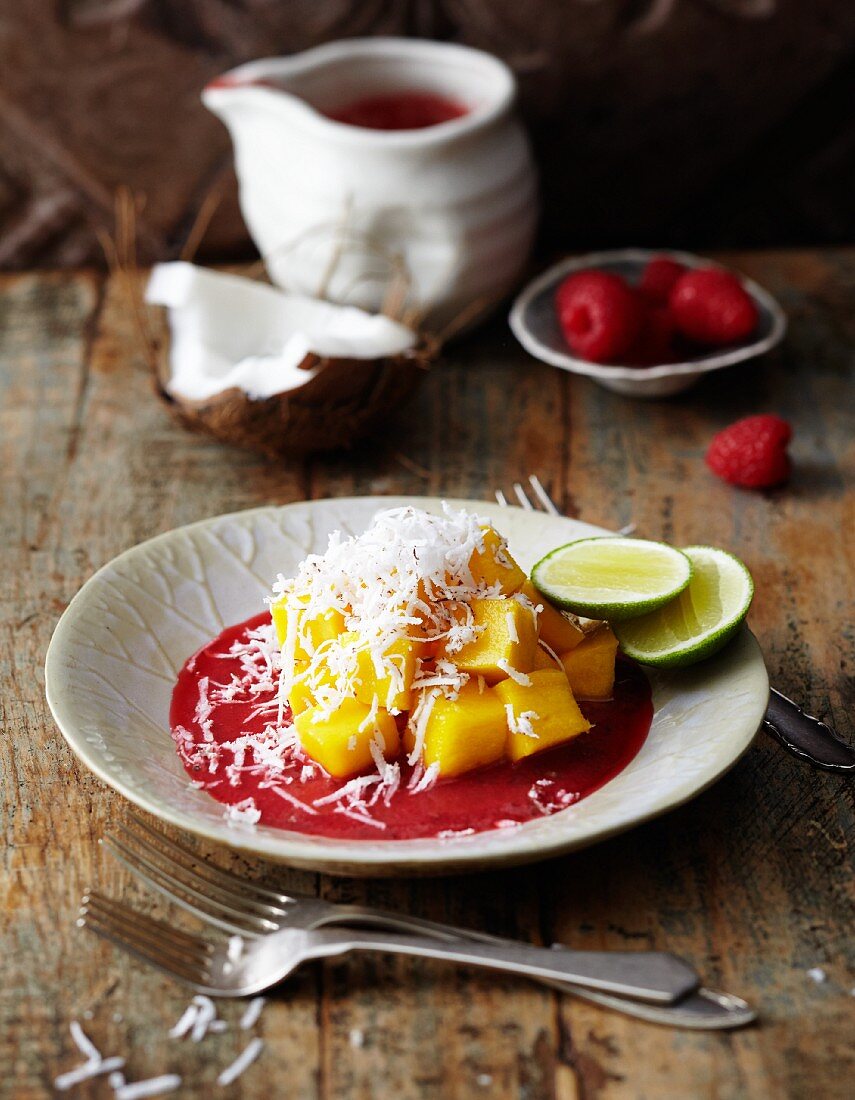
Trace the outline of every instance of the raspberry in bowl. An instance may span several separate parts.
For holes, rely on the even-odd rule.
[[[517,298],[510,313],[510,326],[520,342],[533,356],[562,369],[590,377],[605,387],[625,395],[652,398],[668,396],[690,388],[705,373],[757,357],[778,344],[786,332],[786,318],[778,302],[758,284],[707,259],[689,253],[657,250],[630,249],[596,253],[560,262],[532,282]]]

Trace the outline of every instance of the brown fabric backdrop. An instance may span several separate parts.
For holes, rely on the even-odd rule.
[[[855,185],[855,6],[854,0],[25,0],[0,0],[0,268],[102,262],[95,231],[111,227],[113,191],[122,183],[147,196],[139,231],[145,259],[174,255],[209,190],[221,187],[225,196],[204,246],[207,258],[235,258],[252,252],[236,204],[228,138],[220,124],[199,104],[199,89],[214,74],[253,57],[290,52],[341,36],[392,33],[451,39],[491,50],[512,64],[521,82],[522,102],[543,171],[546,206],[542,243],[548,251],[600,244],[774,244],[852,240]]]

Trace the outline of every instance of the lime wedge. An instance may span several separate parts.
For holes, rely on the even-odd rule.
[[[617,537],[586,538],[563,546],[549,553],[535,565],[531,574],[533,583],[546,598],[559,607],[592,618],[618,621],[645,614],[671,600],[687,587],[691,577],[691,564],[683,553],[662,543]]]
[[[755,589],[750,573],[740,560],[720,549],[704,546],[688,547],[682,551],[692,563],[693,571],[689,585],[677,598],[649,614],[616,626],[615,631],[626,654],[641,663],[663,667],[683,667],[713,656],[736,632],[747,615]]]

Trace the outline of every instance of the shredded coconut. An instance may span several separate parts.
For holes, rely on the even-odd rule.
[[[528,674],[519,671],[513,668],[506,659],[502,658],[497,660],[496,664],[501,670],[505,672],[507,676],[522,686],[531,686],[531,680]]]
[[[505,709],[509,731],[514,734],[519,734],[531,738],[537,738],[538,736],[533,727],[533,722],[539,720],[539,713],[530,710],[522,712],[518,715],[515,715],[512,704],[506,704]]]
[[[234,826],[247,825],[253,828],[260,819],[261,814],[252,797],[248,797],[240,802],[227,806],[224,815],[229,825]]]
[[[117,1071],[123,1067],[126,1059],[119,1057],[109,1057],[111,1058],[88,1061],[54,1079],[54,1087],[59,1091],[66,1091],[75,1085],[98,1076]]]
[[[197,1043],[204,1039],[210,1031],[217,1032],[225,1030],[226,1022],[218,1019],[216,1005],[209,997],[202,995],[196,995],[175,1025],[170,1030],[168,1034],[172,1038],[183,1038],[189,1034],[192,1041]],[[242,942],[238,935],[230,939],[227,954],[231,960],[232,949],[232,941],[237,940]]]
[[[115,1100],[142,1100],[149,1097],[159,1096],[177,1089],[182,1085],[182,1078],[176,1074],[165,1074],[157,1077],[121,1085],[115,1092]]]
[[[74,1020],[70,1023],[69,1028],[73,1042],[87,1061],[55,1078],[54,1085],[58,1091],[65,1091],[77,1084],[101,1075],[121,1070],[125,1063],[124,1058],[116,1057],[104,1058],[83,1030],[78,1021]]]
[[[225,1069],[218,1075],[217,1085],[226,1086],[234,1082],[259,1056],[263,1048],[263,1040],[257,1037],[252,1039],[237,1058]]]
[[[266,1003],[266,998],[262,997],[255,997],[249,1003],[246,1009],[240,1019],[239,1025],[242,1030],[246,1030],[252,1028],[257,1022]]]

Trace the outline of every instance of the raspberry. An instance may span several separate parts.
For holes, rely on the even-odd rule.
[[[767,488],[782,484],[790,476],[791,464],[786,448],[792,434],[790,424],[775,415],[766,414],[752,416],[738,421],[714,435],[706,454],[706,463],[712,471],[728,483],[748,488]]]
[[[577,355],[589,361],[601,363],[618,362],[630,352],[641,330],[643,317],[641,305],[632,289],[617,275],[597,270],[590,270],[568,277],[559,287],[556,293],[556,304],[559,322],[569,346]]]
[[[646,310],[640,335],[633,350],[632,361],[633,365],[646,366],[675,362],[678,358],[673,340],[675,333],[673,317],[667,308],[659,306],[652,306]]]
[[[751,335],[757,325],[758,315],[755,303],[735,276],[719,269],[704,268],[687,272],[678,279],[671,293],[669,303],[678,329],[688,338],[710,345],[725,345],[741,341]]]
[[[650,260],[643,271],[639,285],[639,291],[652,302],[661,305],[666,305],[672,290],[677,281],[687,270],[684,265],[666,256],[657,256]]]

